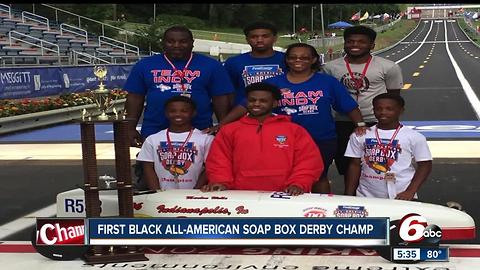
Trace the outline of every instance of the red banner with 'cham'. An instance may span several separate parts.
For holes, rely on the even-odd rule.
[[[61,218],[63,219],[47,218],[37,218],[36,229],[37,227],[36,234],[37,234],[36,241],[36,245],[85,245],[85,219],[69,219]]]

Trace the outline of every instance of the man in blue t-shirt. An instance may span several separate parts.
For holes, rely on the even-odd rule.
[[[146,137],[168,127],[168,121],[164,114],[164,103],[173,96],[182,95],[190,97],[197,105],[197,114],[192,121],[195,128],[204,129],[212,126],[212,115],[214,111],[216,116],[219,121],[228,113],[234,89],[227,72],[220,62],[212,58],[200,54],[192,53],[193,45],[193,36],[190,30],[183,26],[173,26],[165,31],[162,40],[164,53],[155,55],[142,59],[133,67],[123,88],[129,92],[125,106],[128,118],[132,118],[129,128],[129,135],[132,146],[140,146]],[[144,113],[141,134],[136,131],[136,126],[144,108]]]
[[[244,32],[247,42],[251,47],[251,52],[244,53],[227,59],[224,65],[231,79],[236,91],[235,100],[236,105],[246,97],[245,92],[245,87],[253,83],[259,82],[271,77],[283,74],[285,70],[284,53],[273,49],[274,44],[277,40],[277,30],[275,26],[266,22],[255,22],[245,27]]]
[[[234,105],[242,105],[246,98],[245,89],[248,85],[276,76],[284,74],[286,67],[284,53],[273,49],[274,44],[277,40],[277,30],[275,26],[266,22],[255,22],[243,28],[247,43],[251,46],[251,51],[227,59],[224,65],[228,73],[235,88],[235,94]],[[219,121],[219,125],[209,128],[203,131],[214,135],[222,124],[237,120],[225,118]],[[243,107],[234,106],[233,111],[228,115],[244,115]]]

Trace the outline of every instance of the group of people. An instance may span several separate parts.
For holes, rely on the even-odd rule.
[[[376,32],[368,27],[358,26],[347,28],[344,33],[346,57],[327,62],[322,70],[319,61],[319,55],[314,47],[304,43],[290,44],[285,53],[273,50],[277,37],[277,30],[271,23],[255,22],[244,29],[246,40],[251,47],[251,51],[227,59],[224,65],[212,58],[193,52],[193,35],[187,27],[173,26],[165,31],[162,41],[164,52],[141,60],[134,66],[124,87],[128,92],[126,104],[127,117],[133,119],[130,124],[131,145],[141,147],[136,163],[144,170],[141,174],[148,189],[197,188],[206,191],[233,189],[250,190],[283,191],[295,196],[306,192],[331,193],[328,169],[334,161],[340,174],[344,175],[345,195],[352,195],[409,200],[416,199],[418,190],[431,171],[432,159],[425,137],[400,123],[400,116],[404,109],[404,99],[399,95],[403,83],[400,67],[393,62],[370,54],[375,45]],[[136,127],[143,111],[142,132],[137,132]],[[219,122],[213,126],[213,112]]]

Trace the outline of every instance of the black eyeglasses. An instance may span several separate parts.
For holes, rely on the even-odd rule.
[[[295,56],[288,56],[286,57],[287,61],[294,61],[298,60],[303,62],[307,62],[311,60],[312,58],[313,57],[301,56],[299,57]]]

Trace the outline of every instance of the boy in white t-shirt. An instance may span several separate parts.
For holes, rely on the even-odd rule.
[[[166,101],[165,106],[165,115],[169,122],[169,127],[147,137],[137,157],[137,161],[143,161],[144,178],[150,190],[187,189],[195,189],[199,188],[207,183],[204,171],[204,163],[207,157],[209,149],[214,137],[211,135],[205,134],[192,126],[192,119],[195,115],[196,111],[196,105],[189,97],[183,96],[175,96]]]
[[[345,195],[350,195],[407,200],[417,199],[416,193],[422,184],[426,180],[432,169],[432,157],[425,136],[401,124],[398,119],[404,110],[404,100],[399,94],[385,93],[377,96],[373,99],[374,114],[378,121],[377,125],[371,127],[365,135],[357,136],[354,132],[351,136],[344,156],[352,158],[348,167],[345,190]],[[413,163],[416,163],[416,170]]]

